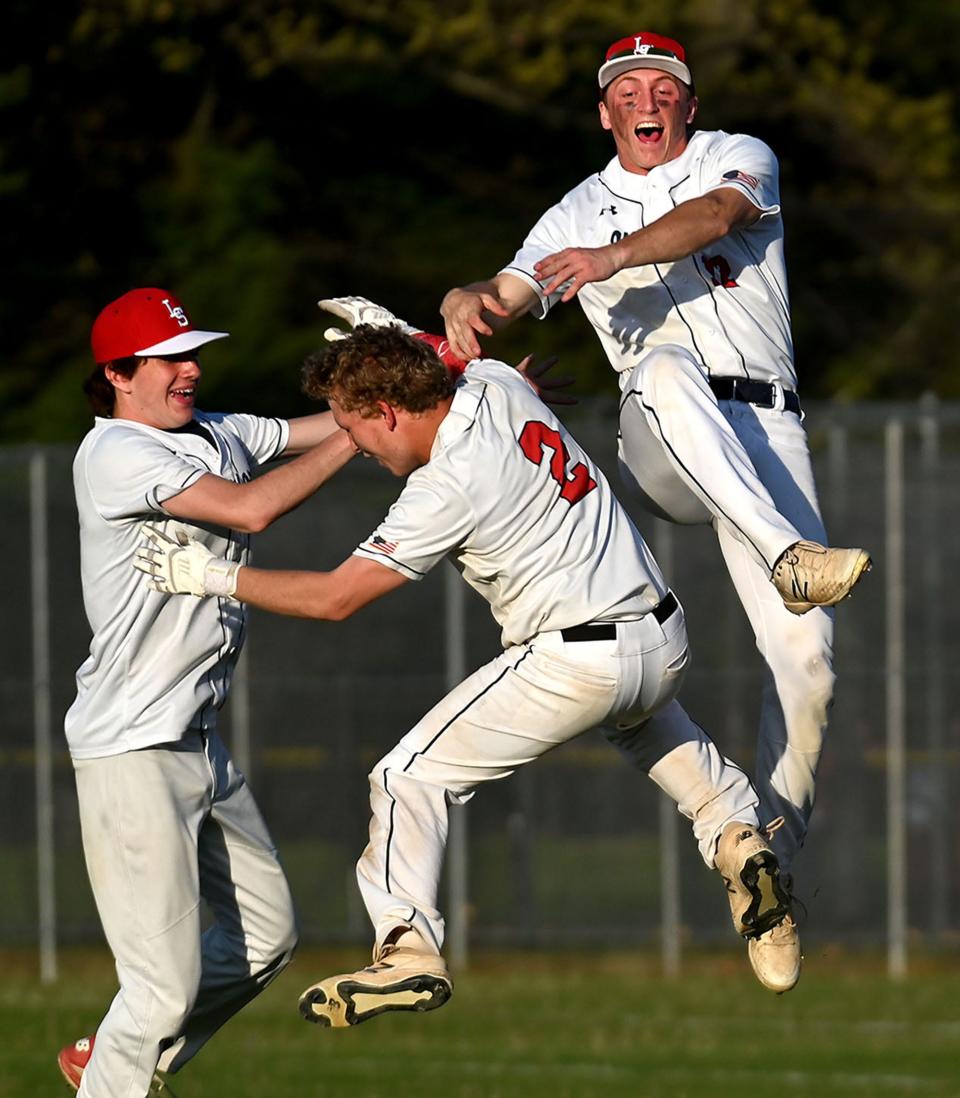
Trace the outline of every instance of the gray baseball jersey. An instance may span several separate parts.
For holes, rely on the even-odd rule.
[[[562,291],[547,298],[535,276],[534,263],[567,247],[600,247],[651,224],[679,204],[718,188],[731,187],[745,195],[763,214],[751,227],[733,232],[709,247],[678,261],[624,269],[607,281],[585,285],[576,296],[599,337],[610,362],[618,372],[631,369],[645,352],[668,343],[688,349],[708,373],[780,382],[791,389],[796,387],[780,214],[777,161],[767,144],[748,135],[697,131],[680,156],[642,175],[626,171],[616,157],[600,172],[583,181],[540,218],[504,272],[525,280],[540,296],[539,317],[543,319]]]
[[[186,731],[214,729],[245,634],[246,608],[231,600],[177,598],[149,590],[130,564],[145,521],[167,530],[181,526],[219,556],[246,563],[249,553],[249,536],[222,528],[189,524],[167,516],[162,505],[208,472],[238,483],[246,481],[259,464],[279,455],[287,445],[287,422],[240,414],[225,415],[197,413],[189,430],[165,431],[132,421],[98,418],[79,448],[74,463],[74,483],[79,515],[84,605],[93,634],[89,656],[77,672],[77,697],[64,719],[68,745],[74,759],[106,756],[179,739]]]
[[[613,493],[605,477],[513,368],[492,360],[476,360],[462,374],[450,411],[439,429],[428,464],[414,471],[380,527],[354,551],[417,581],[446,555],[452,555],[465,580],[490,603],[492,613],[502,628],[503,647],[522,643],[538,633],[599,620],[622,620],[640,617],[661,601],[667,585],[642,538]]]

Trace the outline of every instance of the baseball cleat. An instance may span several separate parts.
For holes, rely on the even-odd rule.
[[[728,893],[734,927],[741,936],[749,938],[758,937],[784,920],[791,910],[791,899],[781,880],[778,859],[761,832],[750,824],[734,822],[727,825],[720,838],[714,863],[721,875]]]
[[[771,579],[782,598],[787,609],[796,614],[803,614],[817,606],[832,606],[848,596],[863,574],[870,570],[872,562],[868,553],[861,548],[846,549],[825,547],[815,542],[802,540],[793,544],[783,553],[774,566]]]
[[[791,990],[799,980],[802,957],[797,927],[791,915],[787,914],[782,921],[757,937],[748,938],[748,956],[755,975],[761,984],[779,994]]]
[[[57,1060],[58,1066],[65,1080],[75,1091],[79,1089],[83,1073],[89,1061],[93,1050],[95,1035],[77,1040],[74,1044],[66,1046],[58,1053]],[[165,1079],[157,1071],[154,1075],[148,1094],[148,1098],[176,1098]]]
[[[57,1057],[58,1066],[67,1083],[75,1090],[79,1089],[83,1071],[91,1055],[94,1041],[94,1036],[78,1039],[73,1045],[69,1045],[60,1050]]]
[[[308,988],[299,999],[299,1011],[306,1020],[325,1026],[338,1028],[355,1025],[388,1011],[410,1011],[425,1012],[442,1006],[452,994],[452,983],[443,957],[396,946],[386,946],[372,965],[356,972],[330,977]]]

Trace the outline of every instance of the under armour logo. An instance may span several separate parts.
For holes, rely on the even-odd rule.
[[[183,310],[182,306],[171,306],[169,299],[162,299],[162,303],[166,306],[171,319],[175,319],[180,327],[184,328],[189,326],[189,321]]]
[[[613,215],[617,215],[617,208],[614,204],[610,206],[601,208],[600,216],[609,211]]]

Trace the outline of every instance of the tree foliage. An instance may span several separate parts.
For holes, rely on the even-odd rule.
[[[960,373],[954,365],[953,308],[958,288],[957,105],[952,81],[960,12],[926,0],[906,8],[855,0],[692,0],[666,22],[651,2],[428,0],[105,0],[37,7],[18,0],[10,6],[0,71],[0,192],[8,258],[0,307],[3,353],[0,393],[5,439],[73,439],[90,419],[78,387],[89,366],[87,339],[92,318],[105,302],[134,285],[157,284],[176,290],[199,324],[234,333],[205,358],[204,405],[274,412],[306,411],[298,390],[298,361],[322,336],[316,298],[349,292],[369,295],[424,326],[435,326],[444,289],[498,270],[543,208],[612,155],[596,119],[596,70],[606,44],[636,29],[654,27],[685,41],[697,79],[703,127],[755,133],[780,155],[798,363],[805,392],[850,397],[915,394],[923,388],[960,396]],[[597,345],[578,309],[566,308],[544,328],[520,324],[496,346],[505,357],[530,349],[559,350],[587,390],[611,385]]]

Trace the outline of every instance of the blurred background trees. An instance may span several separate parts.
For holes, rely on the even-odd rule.
[[[309,409],[299,390],[298,362],[323,338],[316,298],[358,292],[427,327],[439,326],[438,301],[447,287],[495,272],[511,255],[540,211],[612,156],[612,143],[596,122],[596,70],[608,43],[637,29],[657,29],[686,43],[701,98],[700,127],[750,132],[768,141],[780,157],[798,363],[804,394],[836,397],[913,396],[925,389],[960,397],[956,342],[960,236],[955,58],[960,44],[960,4],[917,0],[909,7],[855,0],[694,0],[666,20],[659,5],[610,0],[510,3],[505,0],[108,0],[42,5],[10,0],[0,55],[0,205],[6,247],[0,313],[0,412],[3,440],[77,440],[90,422],[79,386],[89,367],[88,328],[101,305],[134,285],[165,285],[183,298],[196,324],[234,333],[206,353],[202,406],[290,414]],[[529,350],[558,351],[585,391],[613,391],[608,368],[580,310],[571,305],[542,327],[521,323],[492,348],[508,359]]]

